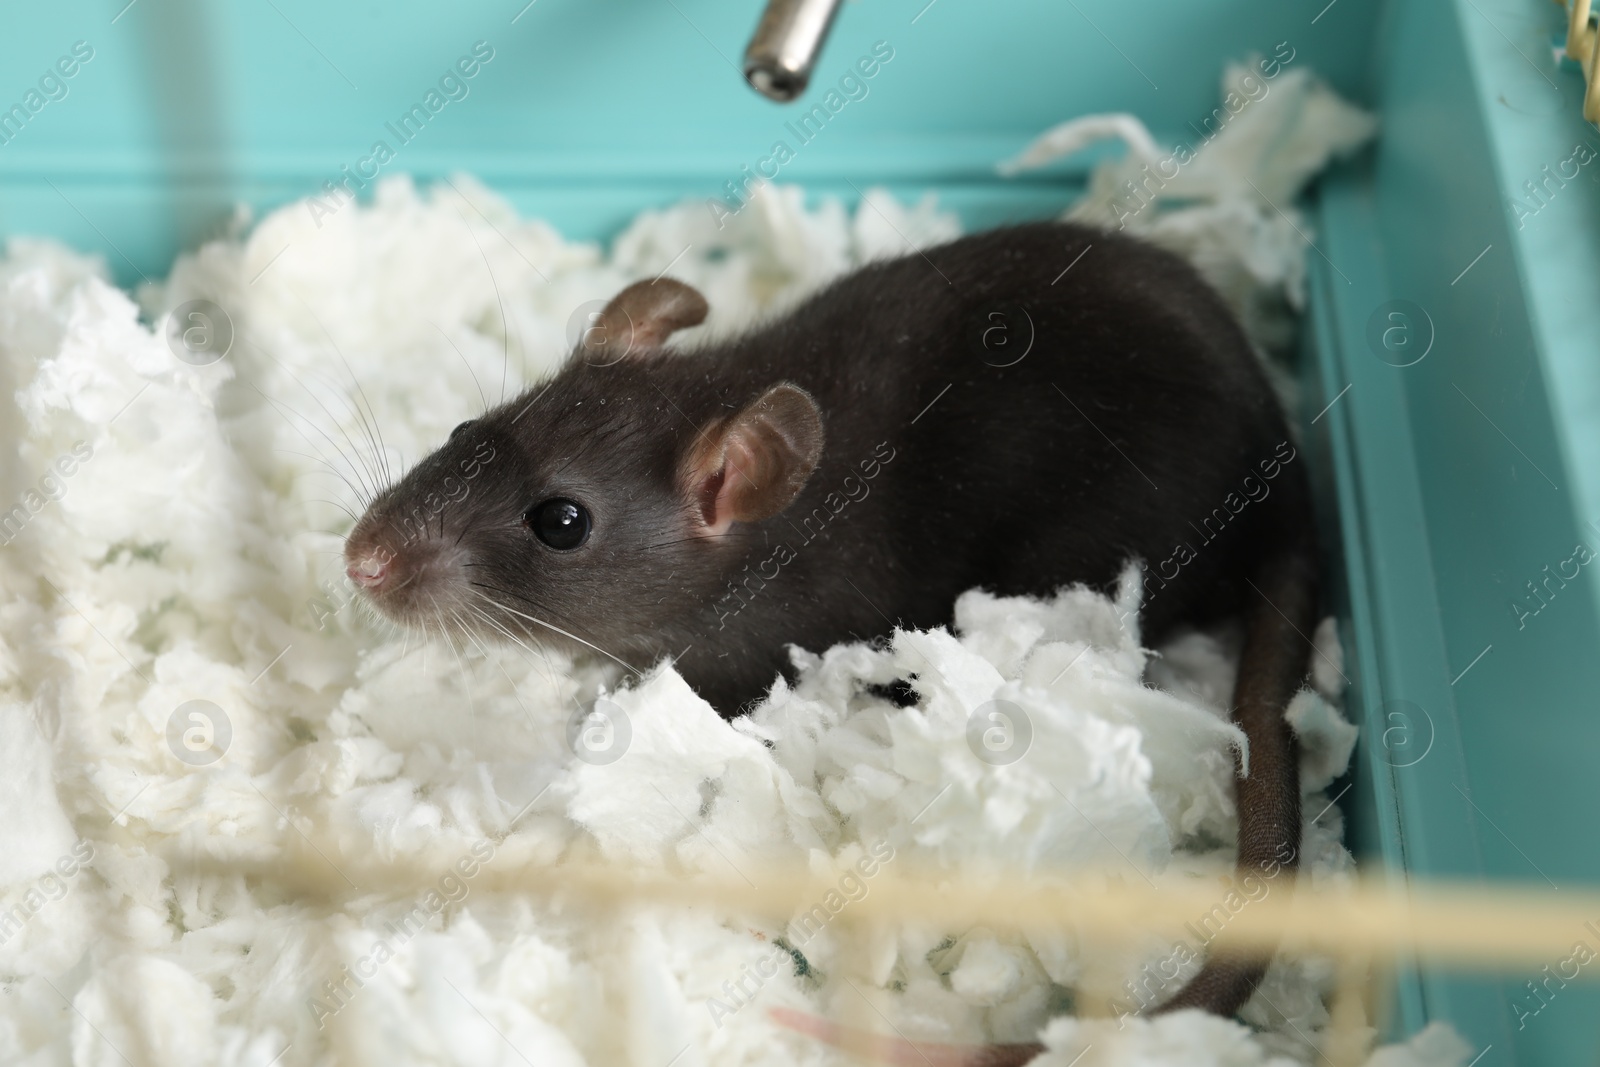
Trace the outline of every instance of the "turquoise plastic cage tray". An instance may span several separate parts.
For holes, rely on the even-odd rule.
[[[176,252],[223,228],[237,202],[262,210],[312,193],[391,144],[379,171],[431,179],[464,170],[572,236],[606,237],[643,207],[717,196],[763,158],[791,120],[876,48],[893,53],[855,98],[784,166],[778,179],[851,202],[871,183],[911,199],[931,189],[972,228],[1055,213],[1082,188],[1086,160],[1006,182],[992,168],[1043,129],[1082,112],[1133,111],[1167,142],[1213,108],[1222,63],[1289,42],[1297,59],[1384,120],[1376,147],[1315,190],[1303,421],[1314,450],[1329,567],[1364,739],[1341,803],[1352,817],[1352,842],[1369,865],[1431,877],[1576,885],[1600,882],[1596,834],[1600,624],[1593,583],[1576,546],[1600,546],[1600,160],[1563,167],[1600,139],[1581,119],[1582,75],[1555,57],[1566,17],[1550,0],[1158,0],[1154,3],[915,0],[846,3],[801,104],[776,106],[744,86],[737,65],[760,5],[716,0],[368,2],[112,0],[104,5],[35,5],[8,13],[0,45],[0,106],[23,105],[0,116],[0,233],[47,235],[102,254],[121,283],[163,275]],[[1525,974],[1463,976],[1424,968],[1400,976],[1391,1029],[1404,1034],[1444,1018],[1469,1038],[1481,1065],[1594,1063],[1600,1055],[1600,989],[1580,982],[1533,1001]],[[465,58],[475,71],[424,126],[402,142],[388,130]]]

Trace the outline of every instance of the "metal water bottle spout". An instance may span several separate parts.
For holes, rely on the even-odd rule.
[[[744,74],[751,86],[764,95],[778,102],[789,102],[802,95],[842,0],[769,0],[744,56]]]

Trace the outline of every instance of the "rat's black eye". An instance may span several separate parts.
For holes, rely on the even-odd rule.
[[[525,515],[525,520],[536,536],[551,548],[564,551],[574,549],[582,545],[588,538],[592,525],[588,511],[578,503],[564,498],[554,498],[535,505]]]
[[[468,427],[474,424],[477,420],[468,420],[457,425],[450,433],[449,438],[452,440],[464,430]]]

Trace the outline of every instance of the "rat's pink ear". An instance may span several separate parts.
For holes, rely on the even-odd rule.
[[[696,534],[719,537],[734,523],[757,521],[779,513],[795,499],[816,467],[822,455],[823,431],[820,410],[810,395],[792,384],[782,383],[772,387],[733,416],[709,425],[692,445],[681,467],[680,480],[696,521]]]
[[[645,355],[659,349],[667,337],[675,331],[702,323],[708,312],[708,304],[702,295],[692,287],[669,278],[660,278],[654,281],[638,281],[617,294],[583,332],[578,348],[592,361],[607,365],[632,355]]]

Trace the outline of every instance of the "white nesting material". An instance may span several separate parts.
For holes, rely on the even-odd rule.
[[[646,213],[607,252],[522,218],[467,177],[423,195],[402,178],[381,183],[374,203],[317,220],[299,203],[179,261],[168,280],[139,294],[150,319],[195,298],[224,308],[235,332],[227,357],[204,367],[181,362],[97,263],[47,242],[12,241],[0,269],[0,428],[19,461],[0,476],[0,506],[21,506],[16,535],[0,552],[0,888],[0,1060],[38,1064],[620,1064],[638,1067],[841,1062],[830,1048],[774,1025],[765,1010],[852,1011],[848,973],[907,1036],[947,1041],[1031,1040],[1069,986],[1083,998],[1127,996],[1123,985],[1171,949],[1156,937],[1118,954],[1088,948],[1072,931],[1026,939],[992,928],[884,927],[851,944],[832,920],[893,864],[968,874],[994,866],[1044,879],[1095,870],[1106,878],[1225,881],[1233,850],[1229,640],[1196,634],[1152,660],[1120,618],[1138,593],[1131,571],[1116,601],[1079,589],[1040,600],[963,596],[954,632],[900,633],[892,642],[793,652],[799,678],[742,721],[724,723],[664,664],[617,692],[615,671],[556,652],[401,635],[354,608],[340,574],[339,538],[361,496],[482,407],[558,366],[572,308],[667,266],[711,299],[709,332],[731,330],[865,261],[956,235],[956,222],[929,202],[907,209],[880,192],[852,217],[835,203],[805,210],[799,189],[771,187],[720,231],[699,204]],[[770,862],[803,863],[835,886],[798,928],[641,904],[607,920],[474,882],[501,857],[553,864],[578,847],[630,864],[756,878]],[[1129,1024],[1122,1063],[1310,1063],[1331,978],[1325,961],[1281,958],[1265,990],[1244,1016],[1264,1032],[1188,1014]],[[423,887],[375,888],[337,907],[218,869],[218,861],[339,866],[335,858],[399,860],[439,874]],[[1306,812],[1322,811],[1354,737],[1338,708],[1338,670],[1320,670],[1291,715],[1305,747]],[[625,755],[606,766],[574,759],[565,739],[571,710],[605,689],[632,732]],[[1021,707],[1033,731],[1029,755],[1007,766],[977,759],[967,737],[973,711],[996,699]],[[1304,879],[1347,879],[1352,869],[1336,807],[1307,829]],[[232,736],[220,760],[182,761],[183,706],[200,699],[219,709]],[[1373,1064],[1442,1067],[1465,1059],[1439,1035],[1378,1053]],[[1056,1062],[1110,1024],[1056,1020],[1046,1034]],[[860,690],[914,671],[921,702],[899,709]]]

